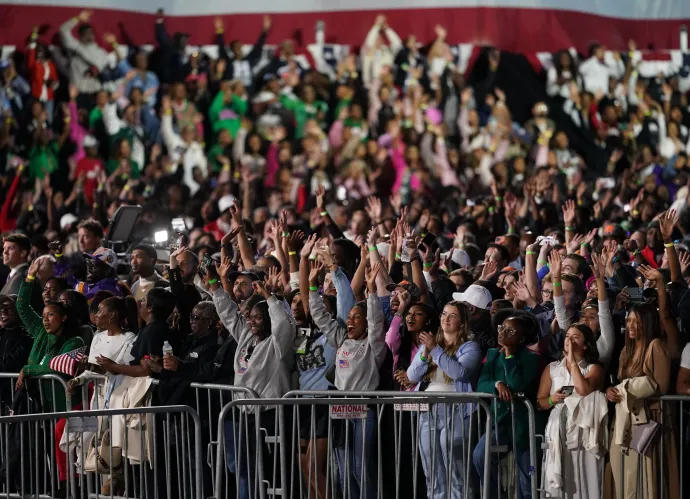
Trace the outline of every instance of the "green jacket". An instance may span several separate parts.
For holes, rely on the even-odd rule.
[[[496,394],[495,384],[500,381],[505,383],[514,394],[522,393],[530,402],[534,404],[540,380],[542,362],[539,355],[523,347],[514,355],[510,358],[506,358],[504,353],[497,349],[488,349],[486,360],[480,375],[477,386],[477,392]],[[515,443],[518,448],[525,450],[529,447],[529,436],[528,413],[523,401],[514,401],[515,415]],[[510,415],[510,402],[504,402],[495,397],[492,403],[492,418],[497,418],[496,424],[501,422]],[[506,422],[510,425],[510,419]]]
[[[27,331],[35,339],[30,353],[27,365],[23,368],[24,376],[29,377],[47,374],[59,374],[48,367],[50,362],[55,356],[72,351],[84,345],[83,338],[76,336],[66,339],[54,335],[48,334],[43,325],[42,318],[31,308],[31,299],[34,283],[22,282],[17,299],[17,311]],[[43,387],[43,403],[46,410],[53,411],[53,400],[51,383],[45,383]],[[64,389],[55,387],[55,410],[64,411],[66,406]]]
[[[227,105],[224,101],[224,92],[220,91],[215,97],[209,109],[209,116],[214,134],[218,134],[221,129],[227,129],[234,140],[241,125],[241,118],[247,111],[248,105],[246,100],[234,95],[231,96],[231,100]]]
[[[48,145],[44,146],[37,145],[32,148],[29,154],[28,168],[30,181],[34,181],[36,178],[43,179],[45,174],[49,175],[58,169],[59,163],[58,158],[59,152],[59,148],[57,141],[53,140]]]

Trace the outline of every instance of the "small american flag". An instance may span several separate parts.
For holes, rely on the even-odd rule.
[[[50,360],[49,364],[49,368],[55,371],[63,373],[74,377],[76,370],[77,363],[83,362],[86,358],[86,353],[87,347],[83,346],[79,348],[57,356]]]
[[[344,368],[346,369],[350,367],[349,360],[343,359],[339,359],[338,362],[340,368]]]

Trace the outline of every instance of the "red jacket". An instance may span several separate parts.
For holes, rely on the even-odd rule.
[[[54,100],[54,96],[53,83],[59,81],[58,75],[54,64],[51,60],[39,61],[36,58],[36,49],[35,42],[29,45],[27,53],[27,64],[29,72],[33,97],[39,100],[46,101],[50,101]],[[45,88],[45,97],[43,94]]]

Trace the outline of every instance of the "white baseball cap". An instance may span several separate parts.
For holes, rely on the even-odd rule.
[[[492,297],[490,292],[485,288],[481,286],[472,284],[468,287],[464,293],[454,293],[452,296],[453,300],[467,303],[481,309],[488,309],[492,302]]]
[[[231,195],[228,194],[220,198],[218,202],[218,207],[219,211],[221,214],[223,213],[231,207],[234,203],[235,197]]]
[[[70,225],[75,223],[78,222],[78,218],[73,214],[71,213],[67,213],[60,218],[60,228],[63,230]]]
[[[471,261],[468,253],[463,250],[458,249],[454,249],[452,255],[451,260],[455,263],[461,267],[467,267],[471,266]],[[448,252],[441,254],[441,258],[447,258]]]

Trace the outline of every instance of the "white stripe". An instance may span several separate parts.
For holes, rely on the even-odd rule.
[[[139,0],[119,0],[115,2],[108,0],[57,0],[50,2],[43,0],[6,0],[2,4],[25,5],[41,5],[53,7],[94,8],[125,10],[153,13],[160,7],[164,9],[168,15],[191,16],[237,13],[331,12],[336,11],[406,9],[415,8],[527,8],[561,10],[591,13],[609,17],[646,20],[661,19],[690,19],[690,3],[686,0],[659,0],[652,2],[645,0],[581,0],[575,3],[558,0],[349,0],[257,0],[250,2],[229,2],[225,0],[205,0],[201,2],[189,2],[185,0],[159,0],[155,2],[143,2]]]

